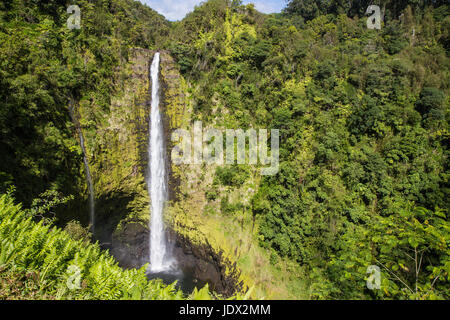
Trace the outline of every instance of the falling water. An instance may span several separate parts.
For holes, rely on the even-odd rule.
[[[151,74],[152,92],[150,123],[150,140],[148,152],[149,156],[149,164],[150,174],[147,180],[148,189],[151,201],[150,242],[150,273],[158,273],[170,271],[173,266],[173,259],[168,248],[164,230],[163,215],[163,211],[164,205],[168,198],[168,193],[167,178],[164,151],[164,141],[162,120],[159,108],[160,93],[159,90],[159,70],[160,54],[156,53],[152,63],[150,72]]]
[[[73,108],[73,103],[71,100],[71,105],[69,109],[70,116],[77,127],[79,137],[83,155],[83,159],[88,188],[89,190],[89,208],[90,222],[92,235],[94,235],[95,229],[95,213],[94,192],[93,183],[86,152],[84,138],[80,127],[76,117],[75,116]]]

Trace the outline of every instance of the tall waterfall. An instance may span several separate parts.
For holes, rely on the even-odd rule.
[[[70,100],[69,113],[71,118],[77,129],[79,137],[83,155],[83,159],[88,189],[89,189],[89,211],[91,230],[93,237],[95,230],[95,211],[94,192],[93,183],[88,161],[87,156],[84,139],[78,120],[76,116],[76,113],[74,109],[74,102],[72,99]]]
[[[150,71],[151,75],[152,91],[151,109],[150,120],[150,137],[148,153],[149,155],[149,168],[150,173],[147,182],[148,189],[151,201],[150,242],[150,273],[156,273],[170,271],[173,264],[173,260],[166,239],[163,220],[163,211],[165,203],[168,199],[168,188],[165,158],[164,153],[164,135],[161,114],[159,108],[160,93],[159,84],[159,72],[160,54],[156,53],[153,60]]]
[[[92,179],[88,162],[86,154],[86,152],[83,135],[80,130],[79,134],[81,146],[83,153],[83,158],[85,169],[87,181],[88,189],[89,187],[89,209],[90,217],[91,231],[93,236],[94,236],[95,228],[95,212],[94,195],[94,191]]]

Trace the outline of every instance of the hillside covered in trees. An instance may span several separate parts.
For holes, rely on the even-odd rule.
[[[66,28],[68,1],[32,1],[10,0],[0,2],[0,195],[0,298],[182,298],[176,287],[145,280],[145,270],[123,270],[96,244],[87,244],[88,198],[82,152],[76,132],[83,130],[97,193],[96,208],[112,233],[124,233],[129,221],[146,221],[141,212],[148,212],[148,199],[141,195],[145,192],[131,156],[112,151],[128,139],[121,137],[125,125],[136,123],[126,102],[116,112],[116,100],[125,99],[131,77],[129,65],[136,47],[166,53],[174,58],[176,75],[165,75],[167,95],[175,80],[184,115],[177,125],[192,129],[194,121],[202,121],[204,126],[220,129],[280,129],[280,168],[275,176],[261,176],[258,168],[250,165],[190,166],[172,169],[178,185],[167,212],[167,223],[175,233],[201,247],[218,253],[238,270],[240,287],[237,297],[288,299],[450,299],[450,284],[448,152],[450,15],[448,1],[416,0],[406,1],[290,0],[281,14],[263,14],[237,0],[207,0],[179,22],[169,22],[147,6],[131,0],[75,1],[82,11],[82,28],[74,31]],[[59,282],[72,259],[84,261],[86,280],[77,296],[71,296]],[[368,29],[366,11],[371,4],[381,7],[382,29]],[[378,266],[381,276],[379,289],[372,290],[367,287],[368,266]],[[21,295],[17,283],[23,276],[31,282],[30,291]],[[78,104],[79,122],[74,122],[68,109]],[[125,175],[110,168],[131,168]],[[207,291],[196,292],[197,297],[211,297]],[[113,275],[104,283],[105,273]],[[35,280],[34,273],[43,275]]]

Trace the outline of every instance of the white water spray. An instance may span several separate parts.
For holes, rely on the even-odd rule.
[[[95,230],[95,212],[94,195],[94,191],[92,179],[88,162],[86,154],[86,151],[84,143],[84,138],[81,132],[81,130],[79,134],[81,146],[83,153],[83,158],[87,180],[87,184],[89,189],[89,207],[90,217],[91,231],[93,236],[94,236]]]
[[[151,75],[152,89],[151,111],[150,120],[150,139],[148,152],[149,156],[149,165],[150,173],[147,182],[148,189],[151,201],[150,242],[150,273],[157,273],[170,271],[173,267],[174,261],[170,254],[165,235],[163,219],[163,211],[165,203],[168,199],[168,192],[167,177],[164,150],[164,135],[161,114],[159,108],[160,93],[159,90],[159,70],[160,54],[156,53],[153,60],[150,71]]]

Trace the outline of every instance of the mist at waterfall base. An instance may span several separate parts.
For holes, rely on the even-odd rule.
[[[95,235],[95,200],[93,182],[90,169],[86,151],[84,137],[78,122],[77,122],[74,110],[74,108],[72,100],[69,109],[69,114],[71,118],[73,123],[77,124],[77,130],[79,138],[83,156],[83,163],[85,168],[86,180],[89,192],[89,221],[91,230],[90,230],[93,236]]]
[[[169,285],[177,281],[176,288],[182,290],[186,294],[190,294],[195,288],[200,289],[204,287],[207,283],[206,281],[202,281],[198,279],[194,276],[194,272],[191,268],[187,268],[174,272],[166,271],[168,272],[151,273],[149,270],[146,277],[150,280],[157,279],[161,279],[165,285]],[[209,284],[209,285],[211,289],[211,284]]]
[[[152,62],[150,72],[152,88],[151,93],[150,132],[148,151],[149,159],[149,174],[146,181],[151,202],[151,210],[149,246],[150,250],[149,259],[150,264],[147,275],[149,279],[162,279],[163,283],[170,284],[177,280],[177,287],[186,293],[192,292],[195,287],[201,288],[205,283],[198,282],[193,275],[193,271],[188,269],[181,270],[173,254],[173,247],[167,240],[167,236],[164,227],[163,216],[164,206],[168,198],[168,187],[164,139],[164,132],[161,113],[159,107],[160,97],[159,74],[160,54],[156,53]]]

